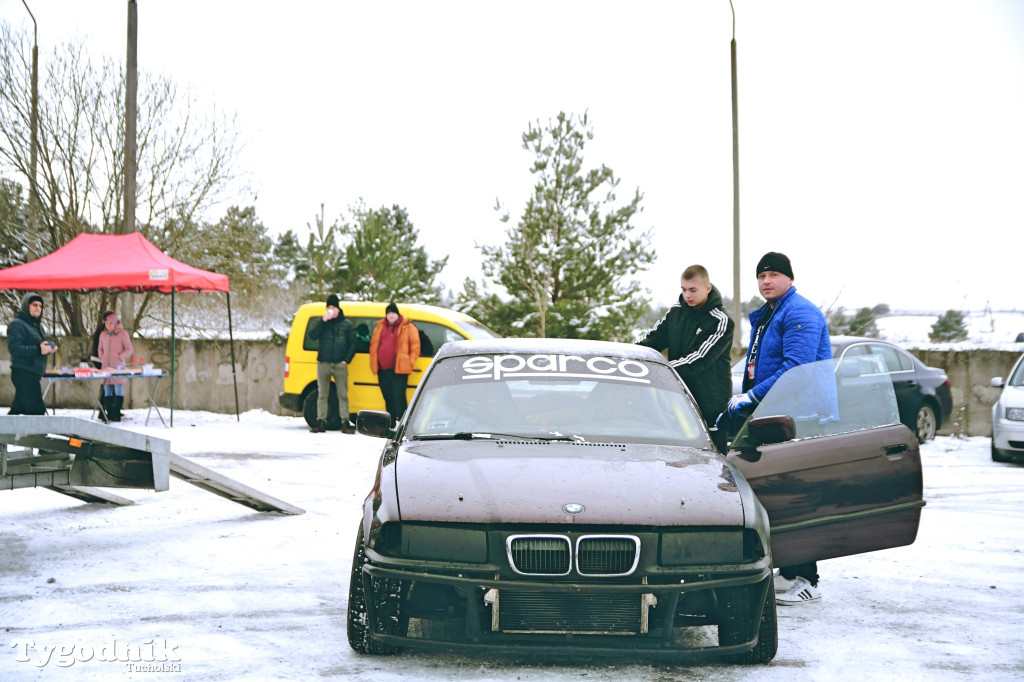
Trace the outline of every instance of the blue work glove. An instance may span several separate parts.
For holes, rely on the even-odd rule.
[[[752,405],[752,401],[747,393],[734,395],[729,402],[724,413],[727,418],[737,418],[741,416],[740,413],[745,408]]]

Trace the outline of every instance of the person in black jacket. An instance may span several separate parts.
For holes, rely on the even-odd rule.
[[[725,447],[724,436],[714,426],[719,415],[725,408],[731,396],[730,354],[733,338],[734,322],[723,310],[721,293],[711,284],[707,270],[702,265],[691,265],[682,272],[680,299],[654,327],[640,338],[636,343],[661,351],[667,350],[667,358],[693,396],[717,448],[723,452]]]
[[[8,324],[7,341],[11,362],[11,378],[15,391],[9,413],[11,415],[45,415],[46,411],[41,389],[41,379],[46,367],[46,356],[55,352],[58,348],[52,342],[46,341],[41,319],[43,308],[43,298],[39,295],[31,291],[23,297],[20,310],[16,317]]]
[[[312,339],[319,339],[317,359],[317,382],[318,390],[317,413],[317,422],[310,430],[315,433],[325,432],[328,419],[329,394],[332,376],[337,387],[337,392],[341,430],[345,433],[354,433],[354,429],[348,422],[348,366],[356,351],[356,335],[352,323],[346,319],[339,305],[338,295],[330,294],[326,302],[327,307],[322,319],[313,321],[309,334]]]

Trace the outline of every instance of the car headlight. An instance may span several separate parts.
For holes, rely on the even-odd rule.
[[[384,523],[373,546],[378,553],[399,558],[445,561],[460,563],[485,563],[487,559],[487,535],[485,531],[464,528],[423,524],[395,523]]]
[[[1016,421],[1024,421],[1024,408],[1006,408],[1005,415],[1007,420]]]
[[[756,531],[749,529],[733,529],[729,530],[694,530],[662,533],[659,551],[659,563],[664,566],[698,565],[711,564],[740,563],[757,559],[764,556],[765,552]]]

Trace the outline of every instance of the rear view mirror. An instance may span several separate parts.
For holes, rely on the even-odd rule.
[[[990,386],[997,388],[1003,388],[1003,377],[993,377],[990,382]]]
[[[357,413],[356,422],[356,429],[360,434],[376,437],[389,437],[394,434],[391,430],[391,415],[385,411],[361,410]]]
[[[792,417],[784,415],[757,417],[748,421],[748,438],[759,445],[780,443],[793,439],[795,435],[795,425]]]

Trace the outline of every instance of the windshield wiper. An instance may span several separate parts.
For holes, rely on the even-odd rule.
[[[490,432],[458,432],[451,433],[416,435],[410,437],[410,440],[498,440],[509,439],[543,441],[547,442],[554,441],[580,442],[584,440],[581,436],[568,436],[561,434],[552,434],[546,436],[498,433]]]

